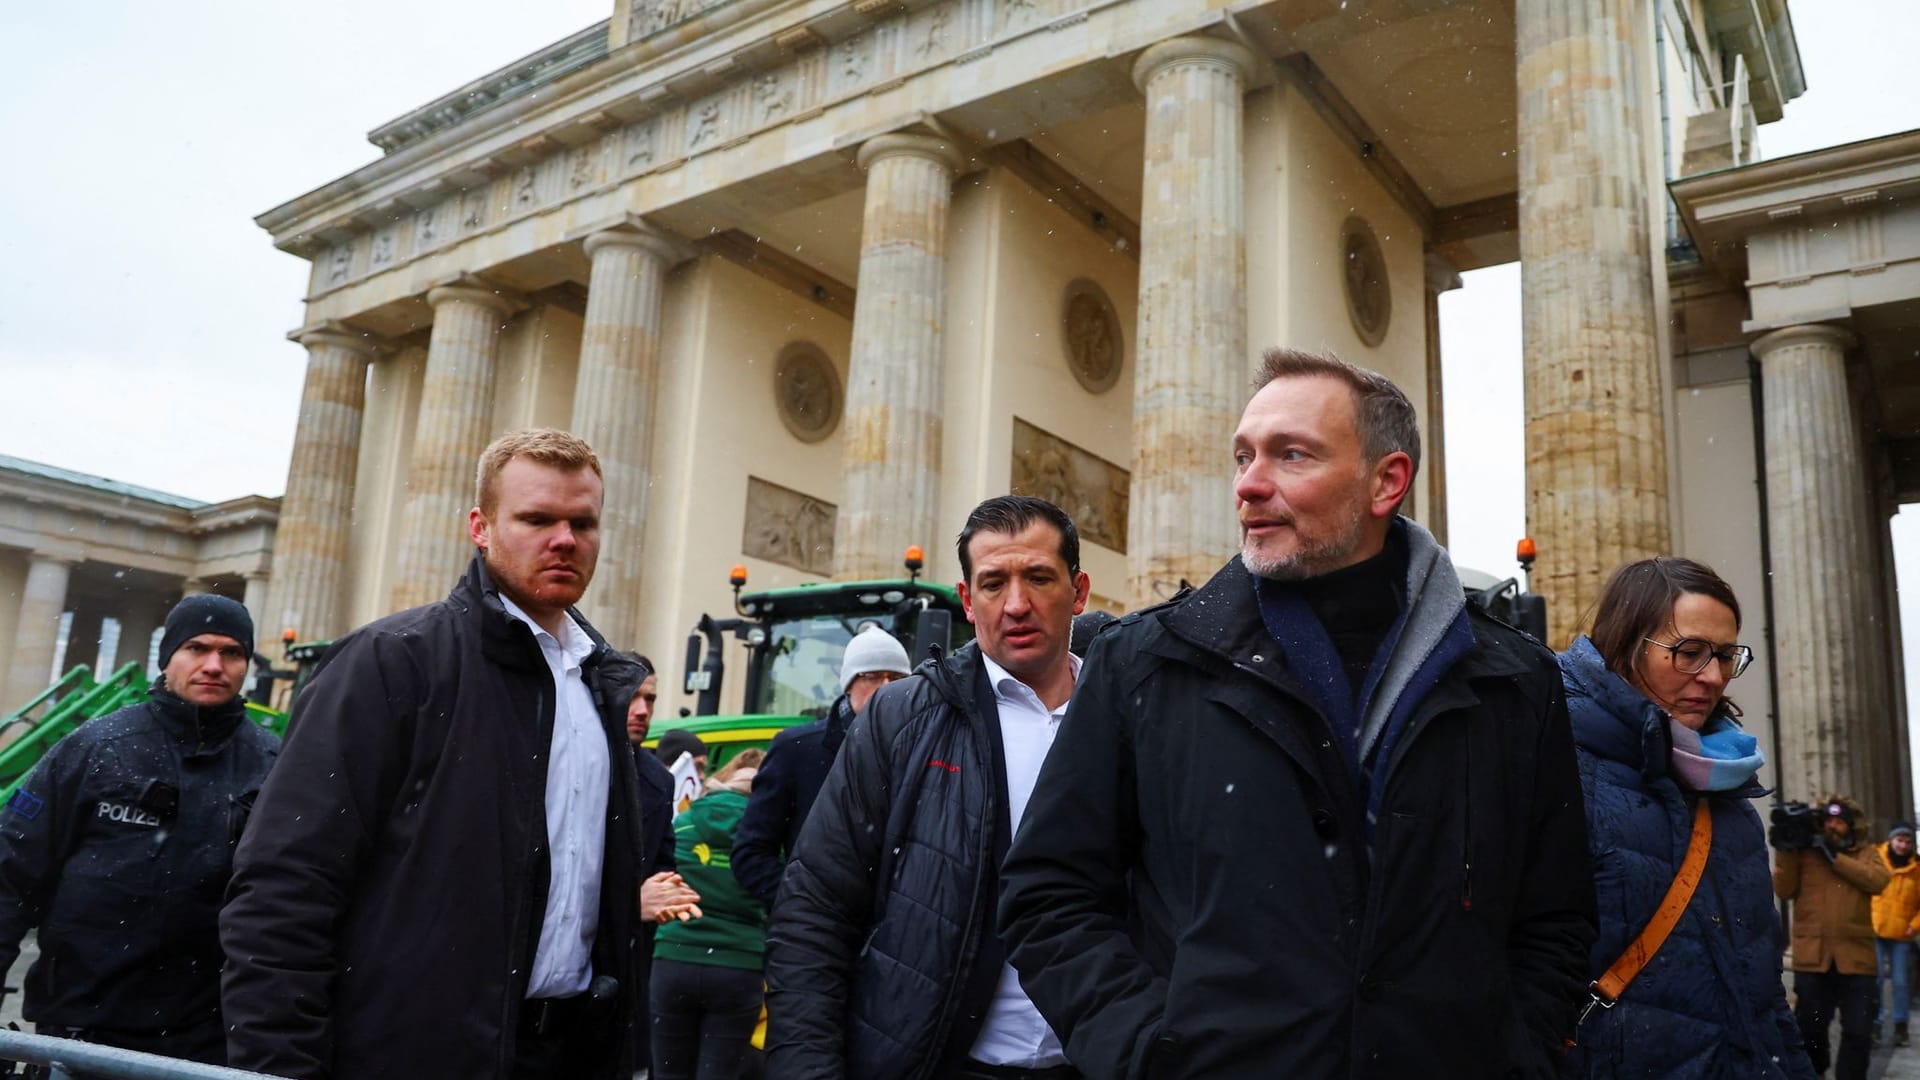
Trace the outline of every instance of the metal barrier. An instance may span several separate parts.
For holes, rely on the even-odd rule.
[[[11,1030],[0,1030],[0,1060],[49,1067],[51,1080],[73,1080],[77,1076],[95,1077],[104,1080],[257,1080],[265,1074],[180,1060],[163,1056]]]

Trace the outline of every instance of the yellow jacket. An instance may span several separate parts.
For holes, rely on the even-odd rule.
[[[1875,936],[1895,940],[1912,940],[1920,931],[1920,852],[1910,859],[1905,867],[1895,867],[1889,852],[1889,843],[1882,842],[1875,847],[1891,875],[1889,883],[1883,891],[1872,897],[1872,919]]]

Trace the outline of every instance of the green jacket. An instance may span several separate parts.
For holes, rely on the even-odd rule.
[[[763,905],[738,884],[732,872],[731,853],[734,834],[747,806],[747,796],[722,787],[695,800],[674,822],[677,868],[684,880],[699,894],[703,917],[683,923],[671,922],[658,929],[653,954],[656,959],[753,970],[761,970],[767,918]]]

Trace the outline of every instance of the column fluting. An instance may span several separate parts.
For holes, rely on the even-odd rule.
[[[1630,0],[1529,0],[1516,7],[1520,240],[1525,377],[1528,526],[1541,554],[1532,582],[1548,599],[1550,645],[1565,648],[1611,572],[1625,562],[1670,551],[1664,388],[1655,314],[1648,216],[1649,198],[1641,73],[1647,52],[1638,5]]]
[[[397,611],[443,598],[473,553],[465,514],[474,506],[476,465],[490,437],[499,332],[506,318],[522,304],[516,299],[492,289],[465,284],[432,288],[427,298],[435,313],[407,483],[408,495],[402,518],[391,605]]]
[[[1243,152],[1243,96],[1256,59],[1238,44],[1211,38],[1181,38],[1154,44],[1136,62],[1132,75],[1147,97],[1146,117],[1128,554],[1129,592],[1135,606],[1170,597],[1182,579],[1197,585],[1207,580],[1238,548],[1238,527],[1225,468],[1229,440],[1246,399],[1250,367],[1247,338]]]
[[[909,545],[935,546],[945,534],[937,519],[942,459],[943,335],[946,301],[947,237],[952,183],[963,162],[947,142],[930,137],[889,133],[866,141],[857,158],[868,174],[842,444],[843,482],[835,536],[834,575],[841,580],[899,575],[901,556]]]
[[[369,338],[334,326],[300,331],[291,336],[309,350],[308,366],[286,487],[274,539],[274,594],[264,606],[256,632],[261,641],[271,641],[290,628],[301,641],[326,640],[346,632],[342,601],[352,519],[368,369],[378,350]]]

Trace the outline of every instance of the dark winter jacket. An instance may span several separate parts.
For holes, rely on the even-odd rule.
[[[303,693],[281,765],[262,790],[254,825],[241,845],[220,932],[230,962],[222,984],[232,1065],[284,1077],[507,1077],[511,1071],[517,1025],[546,906],[550,874],[544,797],[554,715],[554,681],[531,630],[507,615],[478,557],[446,600],[375,621],[337,641]],[[637,780],[624,726],[630,665],[588,629],[598,648],[581,664],[608,739],[610,775],[599,922],[592,953],[593,972],[618,980],[618,996],[608,1007],[605,1059],[592,1076],[628,1075],[632,943],[639,857]]]
[[[8,803],[0,822],[0,972],[13,964],[24,932],[37,926],[40,956],[25,978],[24,1016],[43,1025],[148,1034],[220,1025],[219,982],[222,958],[216,923],[241,825],[279,750],[280,739],[247,720],[241,698],[216,708],[199,708],[156,686],[147,700],[85,723],[48,751]]]
[[[1400,723],[1389,754],[1377,764],[1379,809],[1369,856],[1362,794],[1338,735],[1279,657],[1256,600],[1255,581],[1237,558],[1185,598],[1126,617],[1097,637],[1004,869],[1000,924],[1025,988],[1084,1075],[1110,1080],[1553,1076],[1583,987],[1594,918],[1589,856],[1561,688],[1550,654],[1520,633],[1451,601],[1453,572],[1429,537],[1414,549],[1409,603],[1430,576],[1449,584],[1430,596],[1448,619],[1465,619],[1471,640]]]
[[[1595,1009],[1582,1024],[1566,1075],[1598,1077],[1659,1077],[1674,1080],[1734,1080],[1813,1077],[1780,977],[1781,933],[1772,895],[1764,829],[1749,800],[1766,794],[1757,781],[1735,791],[1698,794],[1685,790],[1670,773],[1671,747],[1666,713],[1610,670],[1589,639],[1581,637],[1560,657],[1585,800],[1600,919],[1588,975],[1595,980],[1615,962],[1650,921],[1676,875],[1689,847],[1695,800],[1706,797],[1712,810],[1713,832],[1706,873],[1666,942],[1611,1009]]]
[[[853,715],[844,694],[834,704],[827,717],[780,732],[772,742],[756,776],[746,813],[740,824],[733,847],[733,871],[740,884],[770,910],[777,894],[785,861],[836,758]]]
[[[997,890],[997,845],[1004,844],[1005,785],[999,752],[997,714],[976,643],[928,661],[912,677],[879,689],[853,723],[788,862],[767,938],[769,1080],[925,1080],[970,1048],[1004,962],[1004,952],[992,935],[991,907]]]

